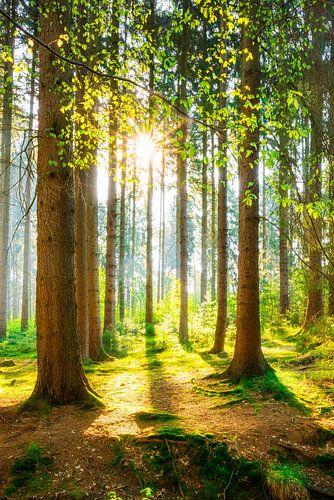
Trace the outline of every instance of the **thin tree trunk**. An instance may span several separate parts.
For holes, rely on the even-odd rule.
[[[22,295],[21,322],[21,331],[26,330],[28,326],[29,316],[30,274],[31,246],[30,236],[31,230],[31,219],[30,214],[31,206],[31,197],[32,177],[33,149],[32,138],[34,119],[35,78],[36,64],[36,50],[34,50],[32,57],[30,91],[30,101],[29,118],[27,140],[27,164],[26,175],[25,198],[24,210],[25,208],[24,230],[23,270]]]
[[[216,295],[217,277],[216,273],[217,265],[216,261],[217,245],[216,222],[216,194],[215,171],[215,142],[214,131],[211,131],[211,154],[212,158],[211,162],[212,166],[211,171],[211,300],[214,301],[216,300]]]
[[[218,239],[217,243],[218,251],[218,255],[217,306],[217,314],[214,344],[209,353],[219,353],[224,351],[226,327],[227,327],[227,297],[228,275],[228,259],[227,238],[228,234],[227,213],[227,134],[225,124],[221,122],[221,127],[224,131],[218,135],[219,158],[218,179]],[[225,70],[222,66],[219,87],[219,97],[220,109],[224,109],[226,105],[227,75],[223,75]],[[221,32],[224,28],[222,23]]]
[[[105,296],[104,305],[104,330],[114,331],[116,324],[116,272],[117,268],[116,257],[117,223],[117,191],[116,184],[117,162],[117,136],[118,126],[116,116],[116,108],[113,100],[118,87],[117,80],[111,81],[112,89],[112,94],[109,103],[109,165],[107,215],[107,233],[106,266]],[[113,61],[117,62],[119,58],[119,0],[113,0],[112,13],[112,23],[113,29],[111,35],[111,48]]]
[[[207,170],[208,160],[208,141],[207,130],[204,130],[202,134],[203,145],[202,172],[202,185],[201,189],[202,203],[201,226],[201,277],[200,302],[202,303],[207,299],[207,285],[208,263],[208,174]]]
[[[160,183],[160,203],[159,226],[159,248],[158,271],[158,287],[157,300],[159,304],[164,297],[164,293],[165,255],[165,160],[165,151],[163,147],[162,156],[162,165]]]
[[[186,120],[182,119],[180,126],[180,130],[182,134],[180,138],[180,152],[177,163],[177,181],[179,216],[179,232],[180,284],[180,307],[179,330],[179,337],[181,342],[185,343],[189,341],[188,332],[188,241],[187,218],[187,163],[185,155],[185,147],[187,136],[188,128]],[[179,65],[179,72],[182,78],[180,84],[179,98],[181,107],[184,109],[183,103],[187,96],[186,82],[187,78],[187,64],[189,44],[188,24],[184,24],[182,36],[180,60]],[[183,13],[185,13],[189,7],[189,0],[183,0]]]
[[[45,398],[51,403],[63,404],[92,398],[82,366],[79,341],[76,326],[75,284],[74,261],[74,200],[73,171],[66,165],[71,159],[71,147],[68,143],[62,147],[63,153],[59,156],[61,134],[68,124],[66,114],[60,111],[62,91],[57,82],[62,81],[70,83],[70,75],[67,70],[64,74],[59,64],[53,64],[54,56],[41,48],[39,71],[40,76],[39,95],[39,122],[37,175],[38,173],[37,192],[37,337],[38,369],[37,381],[29,403],[33,405],[34,399]],[[59,2],[59,9],[55,13],[53,1],[41,0],[40,26],[41,30],[40,36],[44,43],[51,44],[63,33],[63,27],[68,24],[68,3],[63,1]]]
[[[331,201],[331,216],[329,222],[329,253],[330,257],[329,268],[329,289],[328,310],[328,314],[333,317],[334,315],[334,37],[332,37],[331,41],[330,78],[329,101],[329,170],[329,198]],[[334,15],[332,10],[331,20],[332,34],[334,31]]]
[[[120,203],[119,244],[119,270],[118,293],[119,317],[120,321],[123,322],[125,313],[125,226],[126,208],[125,204],[126,184],[127,153],[127,139],[126,135],[123,135],[122,148],[122,160],[121,167],[122,171],[121,176],[121,192]]]
[[[88,306],[89,328],[89,357],[93,360],[99,361],[105,359],[105,353],[103,349],[100,310],[99,275],[98,235],[98,210],[97,187],[97,168],[96,164],[92,164],[88,172],[87,197],[87,259],[88,281]],[[95,160],[97,151],[93,151],[92,156]]]
[[[285,132],[280,128],[279,135],[280,163],[279,172],[279,189],[280,193],[279,216],[279,252],[280,284],[280,314],[285,315],[288,313],[289,307],[289,280],[288,257],[289,218],[289,209],[284,202],[284,200],[288,195],[283,186],[287,184],[287,140]]]
[[[135,297],[135,260],[136,238],[136,213],[137,191],[137,173],[136,158],[134,159],[133,174],[133,180],[132,203],[131,226],[131,278],[130,276],[131,284],[131,314],[134,318],[136,308]]]
[[[225,373],[226,378],[239,379],[244,376],[262,375],[268,367],[261,349],[259,302],[259,200],[258,160],[259,138],[259,106],[260,64],[259,43],[256,37],[251,37],[251,31],[257,31],[251,21],[248,26],[242,28],[241,85],[241,94],[247,98],[241,100],[240,115],[244,129],[243,139],[239,153],[238,165],[239,169],[239,230],[238,281],[236,331],[236,340],[234,356],[230,366]],[[254,22],[259,18],[259,0],[255,2],[244,8],[247,17]],[[247,123],[256,121],[256,125],[250,127]],[[248,53],[252,53],[252,58],[247,57]]]
[[[9,241],[10,201],[10,186],[12,127],[13,105],[13,62],[7,59],[3,64],[3,80],[4,84],[1,139],[0,178],[0,339],[6,337],[7,319],[7,301],[8,279],[8,245]],[[4,45],[13,59],[14,56],[14,26],[7,23],[4,36]],[[15,19],[16,4],[16,0],[7,0],[6,5],[6,9]]]
[[[104,330],[114,331],[116,322],[116,272],[117,268],[116,259],[117,220],[117,195],[116,182],[117,160],[117,127],[113,121],[115,118],[110,116],[109,129],[109,167],[108,190],[107,215],[107,238],[106,261],[106,274],[105,297],[104,322]]]
[[[87,230],[87,206],[88,170],[82,169],[78,166],[75,172],[75,257],[76,279],[77,326],[80,341],[82,358],[85,360],[89,358],[89,325],[88,302],[88,269],[87,246],[88,239]]]

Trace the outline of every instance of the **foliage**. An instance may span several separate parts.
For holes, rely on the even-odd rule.
[[[309,496],[306,486],[307,486],[307,478],[301,467],[298,465],[294,465],[278,463],[269,465],[265,471],[265,478],[267,487],[272,497],[278,500],[307,500]]]

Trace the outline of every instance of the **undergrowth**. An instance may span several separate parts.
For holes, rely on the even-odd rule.
[[[37,491],[46,489],[49,485],[49,474],[48,469],[52,464],[53,461],[37,443],[32,442],[22,456],[17,458],[10,468],[10,477],[9,484],[5,489],[5,494],[10,495],[16,492],[21,488],[25,488],[31,491]]]

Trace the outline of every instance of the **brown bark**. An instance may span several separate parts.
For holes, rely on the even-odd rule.
[[[77,314],[77,328],[80,341],[82,358],[85,360],[89,358],[89,326],[88,303],[88,279],[87,256],[87,193],[88,171],[79,167],[74,172],[75,178],[75,257],[76,279],[76,292]]]
[[[131,284],[131,312],[133,318],[135,314],[136,305],[135,298],[135,261],[136,239],[136,213],[137,191],[137,172],[136,159],[134,159],[133,174],[133,180],[132,203],[131,226],[131,274],[130,278]]]
[[[36,61],[36,49],[34,49],[32,57],[30,89],[30,101],[29,118],[27,138],[27,167],[26,176],[25,197],[24,210],[25,208],[24,229],[23,269],[22,292],[21,319],[21,331],[26,330],[28,326],[29,316],[30,281],[30,277],[31,267],[30,263],[31,259],[31,220],[30,216],[31,204],[32,173],[33,153],[33,146],[32,141],[34,118],[35,79]]]
[[[208,133],[205,129],[202,134],[203,145],[202,172],[202,182],[201,191],[202,203],[201,226],[201,276],[200,299],[201,303],[205,301],[207,297],[208,265],[208,171],[207,167],[208,163]]]
[[[89,330],[89,357],[93,360],[101,360],[105,359],[105,353],[103,349],[100,310],[99,275],[98,233],[98,210],[97,187],[97,166],[92,164],[88,172],[87,197],[87,260],[88,282],[88,308]],[[96,152],[92,153],[95,157]]]
[[[218,253],[217,306],[217,314],[214,344],[209,353],[218,353],[224,351],[225,337],[227,322],[227,302],[228,270],[228,259],[227,238],[228,234],[227,215],[227,163],[226,159],[227,151],[227,133],[225,129],[225,124],[221,122],[220,126],[224,131],[218,135],[219,158],[218,179],[218,238],[217,243]],[[220,108],[224,109],[226,102],[227,76],[222,72],[226,71],[222,67],[219,84],[220,98]]]
[[[283,187],[283,186],[287,184],[287,140],[286,133],[280,128],[279,135],[280,165],[279,168],[279,192],[280,196],[279,213],[279,247],[280,291],[280,314],[285,315],[288,313],[289,307],[289,277],[288,254],[289,221],[289,207],[284,205],[284,199],[289,195]]]
[[[180,266],[179,270],[180,280],[180,307],[179,330],[179,337],[181,342],[185,343],[189,341],[188,334],[188,242],[187,219],[187,166],[185,146],[187,136],[188,128],[186,120],[182,119],[180,126],[180,130],[182,134],[180,138],[180,151],[177,160],[177,181],[178,203],[178,213],[179,217],[178,221],[179,233],[179,261]],[[179,94],[180,106],[184,108],[183,102],[187,96],[186,84],[187,78],[187,62],[189,47],[189,36],[187,23],[183,28],[179,66],[179,73],[182,78],[179,85]],[[183,0],[183,11],[186,12],[189,7],[189,0]]]
[[[31,398],[45,398],[51,403],[63,404],[91,398],[88,383],[84,374],[81,360],[79,340],[76,327],[74,256],[74,203],[73,172],[67,165],[71,157],[71,148],[68,143],[62,148],[64,152],[60,158],[60,137],[67,124],[67,117],[59,110],[63,91],[59,81],[70,81],[68,71],[62,72],[53,55],[40,48],[39,122],[37,175],[37,302],[36,306],[38,369],[37,381]],[[67,22],[67,2],[61,1],[58,7],[64,7],[65,13],[60,9],[55,11],[53,1],[41,0],[40,26],[41,30],[40,37],[46,44],[53,44],[63,32],[63,27]]]
[[[214,301],[216,300],[217,276],[217,265],[216,261],[217,247],[216,220],[216,196],[215,173],[215,148],[214,131],[211,131],[211,154],[212,158],[211,175],[211,300]]]
[[[123,135],[122,148],[122,160],[121,167],[122,171],[121,176],[121,187],[120,208],[119,237],[119,269],[118,292],[118,296],[119,318],[122,323],[124,321],[125,309],[125,226],[126,208],[125,204],[126,184],[127,155],[127,139],[126,135]]]
[[[258,160],[259,136],[259,104],[260,64],[259,43],[256,37],[251,35],[256,31],[254,24],[257,18],[259,4],[258,0],[249,6],[247,17],[254,22],[242,28],[241,85],[241,93],[243,97],[240,106],[240,119],[244,128],[244,134],[239,153],[238,165],[239,169],[239,225],[238,234],[239,240],[238,273],[237,311],[236,326],[236,340],[234,356],[230,366],[225,373],[226,378],[239,379],[244,376],[263,375],[267,367],[261,348],[259,304],[259,203]],[[247,57],[248,52],[252,54],[252,58]]]
[[[104,320],[104,330],[108,330],[112,331],[115,329],[116,311],[116,248],[117,226],[117,195],[116,182],[117,160],[117,127],[113,121],[114,117],[110,117],[109,132],[109,167],[108,190],[107,215],[107,238],[106,261],[106,274],[105,297]]]
[[[0,172],[0,339],[6,337],[7,319],[7,303],[8,281],[8,255],[10,208],[10,187],[12,127],[13,105],[13,63],[7,60],[3,64],[3,80],[4,84],[1,141]],[[14,57],[14,26],[7,24],[4,35],[4,44],[12,58]],[[16,0],[7,0],[6,4],[6,8],[15,19],[16,4]]]
[[[158,281],[157,302],[159,303],[164,297],[165,266],[165,164],[166,162],[165,151],[163,147],[162,156],[162,165],[160,183],[160,206],[159,229],[159,251],[158,274]]]
[[[329,289],[328,310],[328,314],[333,317],[334,315],[334,35],[333,37],[334,29],[334,14],[332,10],[331,17],[331,26],[332,30],[331,47],[329,93],[329,122],[328,126],[329,134],[329,195],[331,215],[329,221],[329,254],[330,258],[329,267]]]
[[[318,2],[307,12],[312,30],[313,41],[313,47],[311,51],[310,58],[313,64],[309,74],[311,126],[312,124],[309,165],[308,203],[315,203],[320,199],[322,194],[321,169],[323,118],[323,84],[321,76],[323,71],[322,52],[322,34],[315,29],[318,27],[319,20],[324,14],[324,5],[320,2]],[[308,255],[309,265],[308,291],[307,304],[304,325],[306,327],[316,319],[323,317],[324,313],[322,282],[322,222],[320,217],[316,219],[309,215],[308,219],[309,233],[308,237],[309,243]]]
[[[117,234],[117,194],[116,183],[117,161],[117,136],[118,126],[116,118],[116,108],[113,100],[114,94],[117,90],[118,86],[117,81],[113,80],[111,83],[111,88],[112,92],[109,104],[109,167],[108,190],[107,213],[107,237],[106,260],[106,275],[105,290],[104,313],[104,330],[114,331],[116,322],[116,242]],[[112,13],[112,23],[113,29],[111,35],[111,47],[113,62],[117,63],[119,59],[119,0],[113,0]]]

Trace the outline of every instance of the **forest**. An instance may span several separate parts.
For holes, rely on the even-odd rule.
[[[103,500],[196,499],[295,500],[334,499],[334,0],[0,0],[0,499],[92,499]]]

